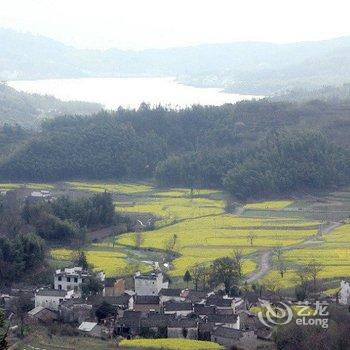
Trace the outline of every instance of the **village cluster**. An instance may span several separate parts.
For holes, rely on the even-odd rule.
[[[189,289],[178,289],[170,288],[161,271],[157,269],[147,274],[136,273],[132,278],[106,278],[104,273],[100,272],[95,275],[103,284],[103,291],[99,294],[82,298],[82,286],[92,272],[79,267],[73,267],[56,270],[53,277],[53,288],[43,288],[25,292],[31,295],[35,307],[26,314],[26,322],[32,325],[68,324],[76,329],[83,335],[101,338],[121,337],[131,339],[139,337],[154,338],[179,338],[205,340],[213,341],[227,347],[242,345],[253,344],[260,340],[270,341],[272,332],[272,328],[261,322],[256,314],[248,310],[253,305],[261,305],[261,301],[254,294],[243,297],[229,297],[220,289],[213,291],[200,291]],[[18,297],[18,289],[11,292],[0,294],[0,301],[5,309],[10,310],[10,306]],[[350,286],[348,282],[342,281],[338,302],[342,304],[350,304]],[[96,318],[96,309],[104,303],[113,306],[116,312],[100,319]]]

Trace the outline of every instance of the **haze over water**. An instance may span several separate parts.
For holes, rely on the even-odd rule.
[[[137,108],[143,101],[152,105],[160,104],[175,107],[185,107],[193,104],[212,105],[221,105],[225,103],[234,103],[241,100],[249,100],[257,96],[233,94],[221,92],[221,89],[213,88],[200,88],[184,85],[179,83],[173,78],[81,78],[77,79],[54,79],[23,81],[12,81],[7,84],[18,90],[33,93],[52,95],[64,101],[77,100],[101,103],[107,109],[115,109],[121,106],[125,108]]]

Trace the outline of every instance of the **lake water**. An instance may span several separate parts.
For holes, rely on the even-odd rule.
[[[251,99],[255,96],[224,93],[220,89],[212,88],[200,88],[188,86],[179,83],[173,78],[81,78],[77,79],[54,79],[23,81],[12,81],[7,84],[18,90],[33,93],[52,95],[64,101],[77,100],[95,102],[101,103],[106,109],[115,109],[122,105],[125,108],[137,108],[143,101],[152,105],[160,104],[175,107],[185,107],[193,104],[212,105],[221,105],[225,103],[233,103],[240,100]]]

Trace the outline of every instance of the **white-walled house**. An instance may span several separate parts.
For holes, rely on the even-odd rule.
[[[35,294],[35,307],[39,307],[40,306],[48,309],[57,311],[59,308],[60,303],[73,297],[74,293],[74,290],[67,291],[63,290],[44,289],[37,291]]]
[[[54,290],[62,290],[66,291],[73,290],[78,295],[81,289],[81,286],[90,275],[90,273],[84,270],[80,267],[74,267],[72,268],[68,268],[56,270],[54,277]],[[96,275],[103,281],[105,280],[105,274],[102,272],[100,272]]]
[[[168,288],[168,282],[163,282],[163,274],[160,272],[156,272],[149,274],[142,274],[139,272],[137,272],[134,277],[135,285],[135,291],[136,295],[141,296],[153,296],[151,295],[157,296],[162,289]]]
[[[349,305],[350,303],[350,283],[343,280],[340,285],[339,299],[339,303],[345,305]]]

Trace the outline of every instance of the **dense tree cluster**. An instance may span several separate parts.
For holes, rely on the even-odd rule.
[[[4,180],[45,181],[71,179],[143,179],[153,177],[162,185],[197,187],[226,187],[232,194],[242,198],[271,194],[283,194],[301,190],[323,189],[344,184],[349,180],[346,175],[349,159],[348,153],[342,149],[350,147],[348,135],[350,126],[350,108],[342,101],[316,101],[301,103],[262,101],[241,102],[234,105],[212,106],[194,106],[185,109],[175,110],[158,107],[152,109],[143,103],[138,110],[119,110],[111,113],[103,112],[91,117],[63,117],[45,122],[40,133],[33,139],[24,143],[0,162],[0,178]],[[316,122],[319,129],[314,131]]]
[[[301,132],[299,133],[285,133],[272,135],[260,147],[249,152],[243,162],[239,163],[226,174],[223,181],[226,188],[232,193],[241,198],[253,198],[259,196],[268,196],[272,194],[287,194],[298,191],[329,188],[333,185],[342,185],[348,183],[350,179],[350,153],[330,143],[321,134],[310,132]]]
[[[32,272],[37,268],[41,266],[45,258],[45,246],[44,241],[34,234],[19,234],[14,237],[0,237],[0,282],[19,280],[27,272]]]
[[[39,236],[50,241],[70,242],[75,241],[83,242],[85,238],[86,228],[110,225],[117,221],[118,217],[115,211],[112,197],[110,193],[105,192],[95,194],[88,198],[84,198],[73,200],[65,196],[60,197],[52,202],[26,203],[22,211],[22,216],[27,224],[34,226]]]

